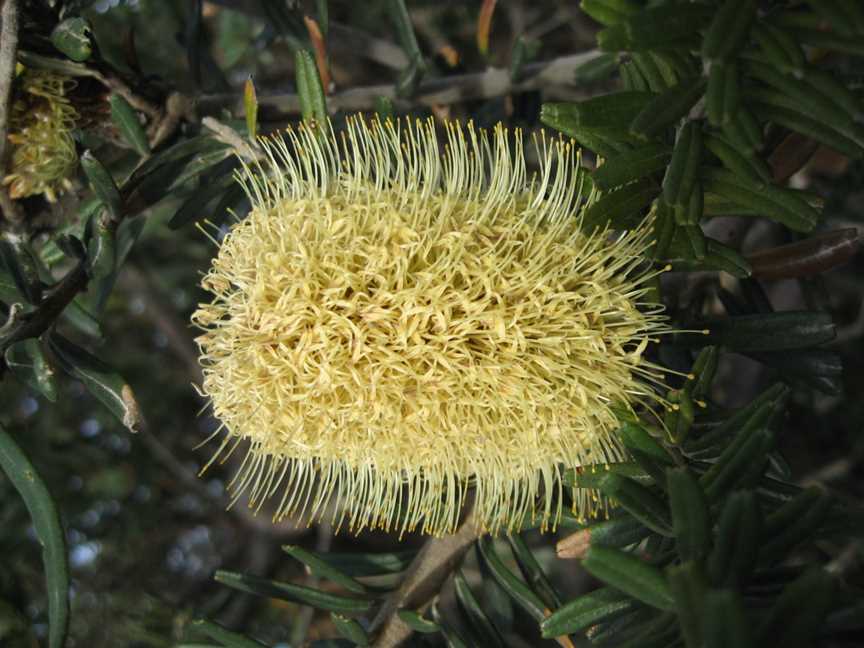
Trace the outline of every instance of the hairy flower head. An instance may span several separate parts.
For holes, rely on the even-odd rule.
[[[253,204],[251,213],[228,232],[202,284],[214,297],[194,314],[204,371],[203,389],[226,433],[217,457],[247,440],[250,448],[232,485],[235,496],[248,491],[252,506],[275,497],[277,519],[292,514],[322,516],[328,505],[357,532],[367,526],[443,534],[455,529],[469,487],[474,490],[474,514],[480,530],[516,529],[527,516],[553,525],[561,515],[564,470],[622,458],[613,407],[653,401],[662,372],[642,356],[650,338],[667,329],[657,304],[641,304],[649,271],[641,260],[650,233],[644,226],[614,238],[608,231],[582,232],[581,212],[594,196],[582,196],[578,153],[571,142],[537,138],[540,172],[528,176],[519,130],[511,136],[500,125],[491,133],[450,123],[441,142],[433,122],[367,122],[354,117],[338,138],[328,125],[302,126],[263,142],[264,161],[240,175]],[[591,492],[572,491],[574,511],[584,517],[600,506]]]
[[[10,198],[17,199],[42,194],[51,202],[55,202],[57,192],[69,185],[68,177],[74,170],[77,163],[75,143],[71,133],[78,115],[66,95],[72,82],[68,77],[51,71],[24,68],[16,79],[14,100],[12,104],[8,138],[12,146],[8,175],[4,178],[3,183],[9,186]]]

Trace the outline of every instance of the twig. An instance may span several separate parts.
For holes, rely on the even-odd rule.
[[[525,65],[522,71],[522,78],[517,82],[512,81],[508,69],[490,68],[484,72],[433,79],[421,83],[410,103],[397,98],[394,84],[386,84],[351,88],[335,93],[327,98],[328,110],[332,112],[340,110],[365,110],[373,108],[378,98],[389,98],[397,107],[404,108],[418,104],[429,105],[451,104],[466,100],[481,99],[554,86],[574,86],[576,68],[600,55],[598,51],[593,50],[541,62]],[[258,96],[259,105],[270,107],[287,114],[300,113],[300,101],[298,95],[291,93]],[[239,112],[240,93],[203,95],[198,106],[207,111],[233,105]]]
[[[18,0],[5,0],[0,9],[0,19],[3,23],[0,27],[0,170],[4,176],[6,167],[8,134],[8,124],[12,99],[12,89],[15,73],[18,38]],[[7,220],[14,224],[20,224],[23,219],[23,214],[17,204],[12,201],[5,187],[0,187],[0,206]]]
[[[292,628],[290,645],[295,646],[303,646],[308,633],[309,627],[315,614],[315,609],[310,606],[305,606],[300,612]],[[316,539],[315,550],[319,553],[327,553],[330,549],[332,543],[333,533],[332,525],[323,519],[316,528]],[[318,587],[320,581],[319,577],[311,573],[306,578],[306,586],[315,589]]]
[[[394,648],[402,644],[414,631],[400,619],[397,613],[400,608],[421,608],[427,605],[460,562],[477,537],[477,529],[470,514],[455,534],[429,540],[421,549],[410,565],[400,587],[387,599],[370,625],[370,633],[380,631],[374,648]]]

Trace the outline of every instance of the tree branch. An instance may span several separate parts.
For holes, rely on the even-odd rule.
[[[0,164],[1,176],[5,176],[8,138],[8,124],[12,99],[12,87],[15,75],[18,35],[18,0],[5,0],[0,9],[0,62]],[[7,220],[13,224],[20,224],[23,219],[23,214],[17,204],[12,201],[5,186],[0,186],[0,206]]]
[[[402,644],[413,632],[411,628],[401,620],[397,614],[398,610],[404,608],[424,608],[438,592],[443,584],[460,562],[477,537],[477,529],[470,513],[455,534],[438,538],[433,538],[426,542],[410,565],[400,586],[386,601],[370,625],[370,633],[380,631],[374,648],[394,648]]]
[[[397,97],[394,83],[351,88],[337,92],[327,97],[327,107],[331,113],[340,110],[371,110],[379,97],[389,98],[396,106],[404,109],[419,104],[430,106],[457,103],[462,101],[488,98],[553,86],[574,86],[576,68],[600,55],[599,51],[592,50],[546,61],[525,65],[520,80],[515,82],[511,79],[509,71],[501,68],[490,68],[484,72],[438,78],[422,82],[416,94],[407,102]],[[300,113],[300,97],[292,92],[283,94],[258,95],[259,105],[272,108],[286,114]],[[240,113],[242,99],[241,92],[205,95],[200,98],[199,107],[208,112],[228,106]]]

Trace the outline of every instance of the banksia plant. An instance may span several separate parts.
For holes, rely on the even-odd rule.
[[[77,167],[77,154],[72,133],[78,113],[68,99],[67,94],[72,81],[61,74],[45,70],[24,68],[16,80],[14,101],[12,105],[8,136],[12,149],[7,175],[2,182],[9,186],[10,198],[17,199],[43,194],[49,202],[55,202],[58,193],[70,185],[68,178]]]
[[[529,177],[518,130],[513,136],[500,126],[491,133],[450,122],[442,149],[433,122],[402,123],[354,118],[340,137],[328,125],[304,126],[263,142],[265,162],[240,174],[253,206],[250,215],[228,232],[202,285],[214,296],[194,314],[205,375],[203,389],[226,432],[217,457],[246,439],[250,449],[232,486],[236,496],[248,490],[252,506],[273,495],[278,501],[275,518],[296,514],[322,516],[329,501],[354,532],[369,526],[441,534],[455,530],[470,486],[474,489],[474,516],[479,530],[515,529],[527,518],[553,527],[561,515],[564,470],[623,458],[615,410],[654,405],[664,372],[644,355],[650,340],[669,329],[659,307],[648,300],[646,281],[657,273],[643,261],[651,229],[642,225],[621,236],[583,227],[583,212],[595,198],[583,191],[578,152],[570,141],[537,138],[540,172]],[[573,490],[573,504],[580,519],[605,507],[589,490]]]

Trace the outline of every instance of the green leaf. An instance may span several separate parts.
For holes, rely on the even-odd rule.
[[[351,592],[362,594],[366,592],[366,588],[360,583],[343,572],[333,567],[326,559],[319,556],[298,546],[288,545],[284,545],[282,548],[286,553],[300,562],[307,566],[312,573],[322,578],[325,578],[341,586]]]
[[[480,645],[491,646],[505,645],[504,639],[485,613],[470,588],[461,569],[457,569],[454,574],[453,581],[458,604],[461,610],[468,619]]]
[[[786,556],[792,548],[814,536],[827,515],[831,501],[817,489],[812,488],[804,491],[766,518],[762,544],[760,551],[760,558],[768,561],[779,560]]]
[[[820,568],[811,568],[795,581],[786,587],[758,629],[757,645],[771,644],[785,648],[792,648],[812,646],[813,642],[823,626],[823,622],[830,609],[833,596],[833,584],[830,576]]]
[[[286,583],[228,571],[218,570],[214,577],[216,581],[235,589],[260,596],[290,601],[319,609],[333,612],[357,614],[367,612],[371,609],[373,602],[370,600],[337,595],[303,586]]]
[[[192,623],[192,627],[197,628],[211,638],[219,642],[224,646],[228,648],[263,648],[264,644],[246,637],[238,633],[230,631],[218,624],[210,621],[201,619]]]
[[[605,161],[591,175],[598,189],[606,191],[642,178],[664,169],[671,156],[670,150],[666,146],[651,143],[623,153]]]
[[[88,35],[91,31],[88,22],[83,18],[77,16],[64,20],[55,26],[50,37],[52,45],[59,51],[73,61],[80,62],[87,60],[92,53],[92,44]]]
[[[116,270],[117,261],[116,238],[116,221],[111,221],[108,215],[100,212],[91,216],[86,225],[87,256],[88,272],[92,278],[100,280],[112,275]]]
[[[678,551],[683,561],[699,561],[709,552],[711,525],[708,504],[701,486],[686,467],[667,469],[667,480],[673,525]]]
[[[512,573],[505,565],[495,550],[494,541],[487,535],[478,540],[477,545],[481,557],[493,578],[512,599],[526,612],[539,623],[546,617],[546,608],[542,600],[521,580]]]
[[[15,441],[4,429],[0,426],[0,466],[24,501],[33,522],[33,526],[42,549],[42,556],[46,574],[49,624],[49,637],[48,644],[50,648],[62,648],[65,642],[69,616],[69,573],[65,537],[56,507],[43,481],[34,467]]]
[[[150,150],[149,142],[136,112],[126,99],[113,92],[109,100],[112,118],[114,123],[123,137],[139,155],[146,156]]]
[[[650,102],[655,95],[648,92],[624,91],[599,96],[573,103],[544,103],[541,112],[541,122],[570,135],[569,129],[578,128],[611,128],[626,131],[633,120]]]
[[[412,95],[426,70],[426,66],[416,38],[410,16],[405,4],[404,0],[387,0],[387,11],[396,30],[399,42],[409,61],[409,66],[402,73],[402,77],[398,85],[398,95],[405,97]]]
[[[702,156],[702,132],[700,123],[692,120],[684,124],[678,131],[675,145],[671,159],[663,180],[663,196],[668,204],[674,206],[687,204],[697,179]]]
[[[329,616],[339,634],[353,643],[358,646],[370,646],[369,636],[361,625],[355,620],[345,617],[334,612]]]
[[[842,382],[843,368],[841,356],[834,352],[821,349],[804,349],[792,354],[785,353],[781,351],[753,353],[745,354],[750,357],[778,371],[787,380],[800,382],[812,388],[831,395],[838,395],[842,393]]]
[[[59,362],[61,368],[73,377],[81,381],[90,393],[113,413],[130,432],[137,432],[141,421],[140,411],[131,388],[123,379],[100,360],[55,332],[48,339],[49,345]]]
[[[698,345],[711,344],[742,352],[751,351],[767,351],[796,349],[814,346],[833,340],[835,336],[835,328],[831,315],[821,311],[788,311],[782,312],[747,315],[704,321],[699,324],[710,332],[706,335],[692,336],[687,342]]]
[[[257,135],[258,105],[257,96],[254,84],[251,75],[247,79],[244,85],[244,93],[243,97],[244,111],[248,136],[250,140],[254,141]]]
[[[735,439],[723,452],[716,463],[699,479],[709,500],[714,501],[737,486],[739,482],[744,482],[763,471],[767,453],[773,447],[774,441],[773,435],[770,430],[764,429],[749,433],[739,433]]]
[[[705,81],[700,77],[683,81],[652,99],[633,120],[630,125],[630,130],[633,134],[643,138],[649,138],[659,134],[666,128],[685,116],[702,95],[705,89]]]
[[[783,224],[795,231],[810,232],[819,221],[819,213],[793,192],[776,186],[756,183],[748,179],[720,169],[703,169],[703,184],[706,191],[716,194],[734,203],[755,211],[761,215]]]
[[[743,603],[739,594],[733,590],[714,590],[706,593],[704,603],[703,631],[705,640],[705,648],[757,648],[753,640],[750,621],[744,612]]]
[[[627,230],[637,227],[645,218],[644,211],[658,194],[659,190],[657,183],[649,179],[644,179],[623,186],[614,191],[603,195],[583,212],[581,226],[587,233],[597,229]]]
[[[606,474],[613,473],[643,483],[650,484],[652,480],[636,462],[617,462],[606,464],[591,464],[580,467],[577,471],[568,469],[564,474],[562,480],[564,484],[578,488],[588,488],[595,489],[599,487],[600,482]]]
[[[57,388],[55,378],[55,370],[46,358],[39,340],[31,338],[12,344],[6,349],[4,359],[7,367],[15,378],[19,380],[51,402],[56,402],[57,394]]]
[[[738,176],[747,178],[758,186],[762,186],[771,180],[771,172],[764,160],[755,156],[744,156],[737,148],[721,137],[717,136],[709,136],[704,139],[705,146],[729,171]]]
[[[614,588],[608,587],[602,587],[587,594],[577,597],[555,611],[541,623],[541,630],[543,638],[552,638],[581,632],[590,627],[602,622],[618,618],[637,608],[639,604],[628,595]]]
[[[675,600],[677,617],[687,648],[703,648],[703,636],[702,629],[704,605],[703,601],[706,587],[701,569],[697,563],[686,561],[679,565],[673,565],[667,569],[667,578]]]
[[[619,437],[626,447],[632,451],[635,450],[644,454],[660,464],[670,465],[675,462],[670,455],[656,439],[643,426],[628,422],[621,426],[617,433]]]
[[[667,6],[650,8],[628,16],[618,23],[601,30],[597,36],[598,45],[602,50],[609,51],[623,50],[636,51],[655,49],[668,49],[677,47],[692,46],[698,44],[698,29],[707,23],[714,11],[709,7],[693,4],[674,4]]]
[[[606,495],[618,503],[640,522],[653,531],[661,535],[669,537],[673,535],[672,527],[668,512],[662,500],[649,489],[629,479],[613,474],[607,474],[600,480],[599,489]]]
[[[416,555],[416,549],[393,553],[328,553],[323,555],[312,552],[307,552],[327,562],[332,567],[351,577],[358,577],[397,573],[406,569],[410,564]]]
[[[639,521],[628,515],[621,516],[587,526],[584,530],[587,535],[587,545],[592,546],[620,548],[635,544],[641,541],[650,534],[650,530]]]
[[[440,632],[440,626],[436,623],[425,618],[418,612],[414,610],[402,609],[397,612],[397,616],[413,630],[422,634],[428,634]]]
[[[736,52],[747,38],[751,25],[756,14],[756,5],[754,0],[725,0],[720,8],[716,13],[704,37],[702,47],[702,57],[710,61],[725,58]]]
[[[735,587],[743,587],[749,580],[759,554],[759,540],[761,529],[761,517],[759,513],[759,505],[754,494],[749,491],[740,491],[731,494],[724,503],[717,525],[717,532],[714,547],[708,559],[708,574],[715,585]]]
[[[168,222],[168,226],[172,229],[179,229],[184,226],[201,220],[211,215],[206,207],[215,200],[224,198],[227,192],[232,190],[236,186],[236,182],[231,172],[220,164],[220,173],[208,174],[210,181],[202,181],[199,186],[180,206]],[[232,168],[235,161],[232,157],[224,161]]]
[[[674,599],[668,584],[662,572],[633,555],[617,549],[592,546],[582,564],[589,573],[611,586],[651,606],[662,610],[671,611],[675,609]]]
[[[601,54],[576,67],[574,74],[574,84],[579,85],[594,83],[605,80],[611,77],[619,67],[616,54]]]
[[[638,3],[633,0],[582,0],[580,3],[580,8],[593,19],[604,25],[612,25],[621,22],[628,16],[638,13],[640,7]]]
[[[527,545],[521,535],[511,534],[508,538],[512,551],[523,577],[543,601],[549,609],[561,606],[560,597],[544,572],[531,550]]]
[[[711,124],[715,126],[721,126],[731,121],[738,109],[740,102],[740,82],[738,65],[734,62],[724,62],[718,61],[711,64],[706,93],[706,113]]]
[[[23,296],[30,304],[36,304],[41,301],[43,285],[40,279],[36,260],[29,246],[17,238],[10,240],[0,238],[0,260],[19,295]]]
[[[119,221],[123,216],[123,200],[120,196],[120,192],[109,172],[88,149],[81,157],[81,166],[96,194],[108,210],[112,220]]]
[[[313,120],[324,124],[328,117],[323,87],[315,61],[309,52],[303,49],[295,51],[295,72],[297,91],[300,102],[301,112],[303,119],[308,121]]]

